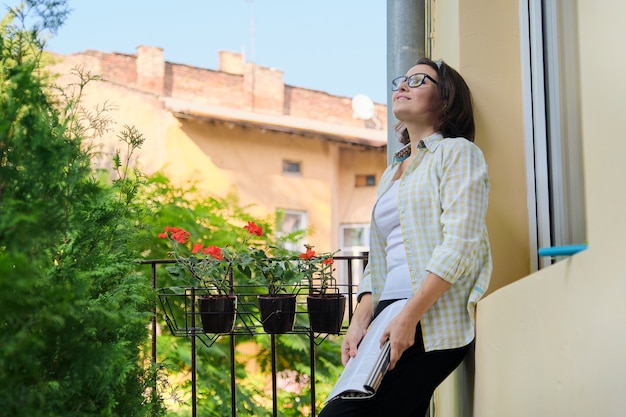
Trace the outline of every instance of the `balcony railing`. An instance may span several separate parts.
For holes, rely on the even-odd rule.
[[[145,260],[140,263],[151,266],[152,289],[159,292],[159,305],[155,305],[153,311],[151,341],[151,357],[153,364],[157,364],[157,316],[164,313],[169,328],[174,336],[189,337],[191,341],[191,417],[197,417],[197,357],[198,341],[208,348],[220,337],[230,337],[230,373],[231,395],[231,416],[237,416],[236,381],[235,375],[236,359],[235,341],[236,337],[264,334],[260,322],[252,309],[247,308],[253,294],[259,293],[252,288],[238,288],[236,292],[242,296],[242,303],[238,303],[238,323],[230,333],[207,335],[197,323],[196,294],[194,289],[184,289],[174,292],[159,288],[157,277],[157,270],[160,265],[175,263],[173,260]],[[356,277],[360,275],[367,262],[367,254],[349,256],[335,256],[336,265],[340,268],[340,279],[336,285],[340,292],[346,296],[347,323],[349,324],[355,304]],[[314,333],[308,326],[296,325],[290,333],[309,335],[309,351],[311,416],[316,417],[315,363],[315,348],[326,339],[327,335]],[[270,338],[272,390],[272,416],[278,416],[277,374],[276,363],[276,334],[266,334]],[[176,318],[172,311],[168,311],[174,303],[170,302],[172,297],[182,297],[190,306],[190,311]],[[305,290],[299,298],[299,304],[303,304],[302,299],[306,294]],[[347,328],[344,324],[341,333]]]

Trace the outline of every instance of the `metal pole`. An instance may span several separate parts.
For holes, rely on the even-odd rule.
[[[236,385],[235,362],[235,335],[231,329],[230,340],[230,352],[231,366],[230,370],[231,374],[231,416],[236,417],[237,414],[236,409]]]
[[[155,365],[157,361],[157,327],[156,329],[157,321],[157,309],[156,300],[155,298],[152,310],[152,319],[151,317],[152,333],[151,347],[152,353],[152,364]],[[156,263],[151,263],[152,281],[152,289],[156,292],[157,285],[156,278]],[[156,378],[155,383],[156,385]]]
[[[351,322],[352,316],[354,310],[353,299],[354,292],[353,291],[353,261],[348,259],[347,264],[347,274],[348,278],[347,282],[348,288],[348,305],[349,323]]]
[[[395,77],[405,74],[408,69],[413,66],[417,59],[425,55],[426,40],[425,25],[425,0],[387,0],[387,84]],[[388,164],[392,161],[393,155],[400,147],[395,128],[397,121],[392,110],[392,93],[390,88],[387,96],[388,130],[388,143],[387,152]]]
[[[195,289],[193,286],[191,289],[191,368],[192,390],[192,417],[197,417],[197,391],[196,389],[197,385],[196,370],[196,335],[195,298]]]
[[[311,413],[312,411],[311,417],[316,417],[316,407],[315,400],[316,402],[315,381],[315,341],[314,334],[313,330],[309,330],[310,348],[310,371],[311,403]]]
[[[277,371],[276,364],[276,350],[275,335],[273,332],[271,335],[271,354],[272,376],[272,394],[273,408],[273,412],[272,417],[278,417],[277,404],[277,382],[276,369]]]

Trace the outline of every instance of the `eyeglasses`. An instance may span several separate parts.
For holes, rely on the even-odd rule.
[[[418,87],[422,85],[426,79],[430,80],[436,85],[438,84],[437,81],[427,74],[423,73],[416,73],[409,76],[401,76],[396,78],[392,80],[391,85],[392,83],[392,91],[397,91],[402,83],[406,81],[408,86],[412,88]]]

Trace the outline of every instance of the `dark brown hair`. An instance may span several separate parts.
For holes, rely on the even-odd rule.
[[[445,137],[463,137],[472,142],[474,141],[475,129],[472,100],[471,93],[468,86],[460,74],[454,69],[442,61],[435,62],[427,58],[420,58],[415,65],[428,65],[437,72],[438,78],[438,82],[437,86],[443,104],[442,110],[435,124],[435,130],[439,132]],[[400,122],[396,126],[396,131],[400,132],[400,139],[401,143],[405,144],[409,143],[410,139],[404,123]]]

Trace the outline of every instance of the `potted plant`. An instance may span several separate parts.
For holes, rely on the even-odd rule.
[[[253,222],[249,222],[243,227],[249,232],[241,243],[239,248],[207,246],[201,243],[195,243],[189,248],[190,233],[181,228],[166,226],[163,232],[158,235],[159,238],[166,238],[170,240],[173,246],[173,250],[167,254],[176,261],[175,265],[165,267],[173,277],[188,279],[187,283],[194,289],[200,289],[197,299],[204,333],[227,333],[233,330],[236,312],[237,297],[234,292],[233,277],[235,272],[241,273],[250,278],[251,272],[249,250],[248,246],[250,237],[262,235],[262,228]]]
[[[259,249],[252,250],[250,255],[254,265],[254,272],[251,282],[255,283],[267,288],[267,292],[257,296],[261,318],[262,325],[266,333],[274,334],[285,333],[292,330],[294,325],[296,309],[296,289],[302,278],[297,267],[297,256],[288,253],[280,248],[272,247],[274,254],[269,256],[265,250]]]
[[[308,288],[307,303],[307,309],[311,331],[318,333],[340,334],[345,310],[346,296],[340,293],[333,276],[335,270],[333,257],[337,252],[317,254],[311,245],[305,245],[306,251],[299,255],[299,268],[307,283]]]

